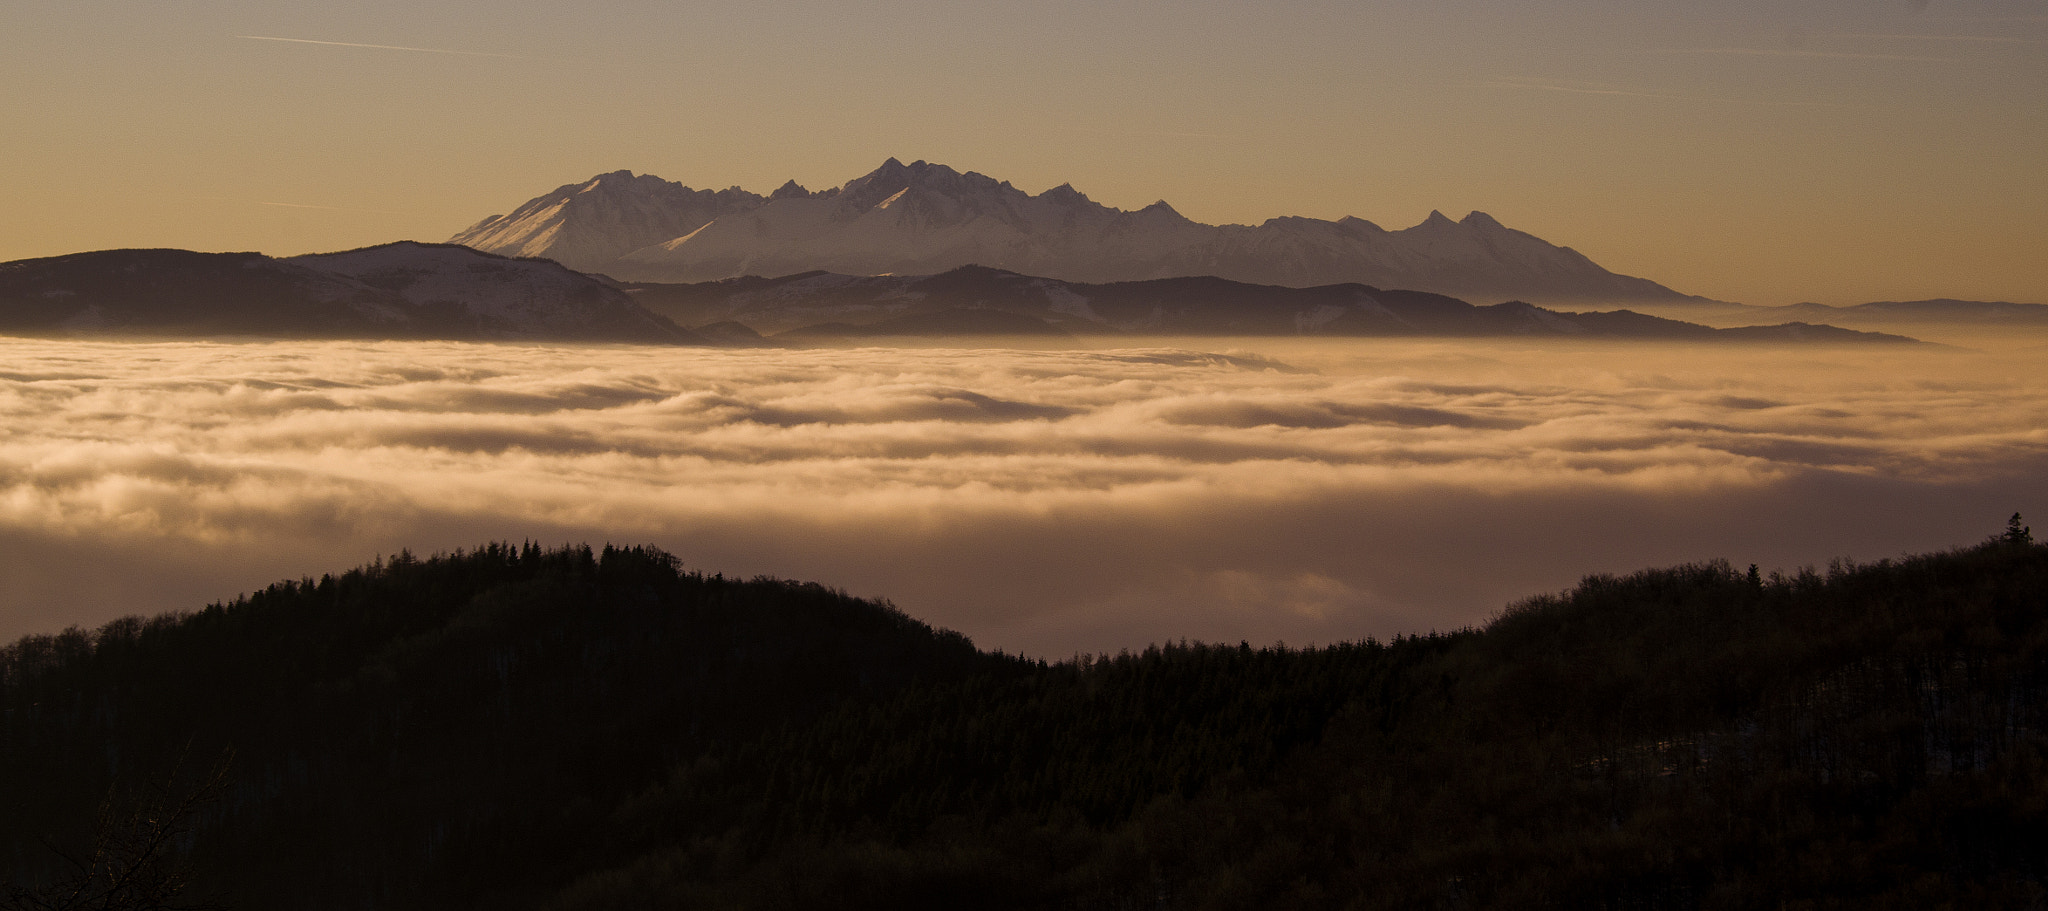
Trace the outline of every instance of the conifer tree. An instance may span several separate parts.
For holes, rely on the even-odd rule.
[[[2022,515],[2016,511],[2008,521],[2006,529],[1999,540],[2009,544],[2022,545],[2031,545],[2033,541],[2030,526],[2022,525]]]

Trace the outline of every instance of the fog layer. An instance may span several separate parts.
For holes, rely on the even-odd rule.
[[[659,544],[702,571],[799,577],[878,597],[992,647],[1054,657],[1176,639],[1306,643],[1479,623],[1514,598],[1568,586],[1585,574],[1717,557],[1785,571],[1838,556],[1871,559],[1973,542],[1999,530],[2013,510],[2048,515],[2048,356],[2039,349],[1998,353],[1452,342],[1246,342],[1228,358],[1175,347],[1089,351],[878,349],[788,352],[402,343],[137,344],[0,340],[0,638],[204,604],[280,579],[341,570],[406,547],[420,554],[498,539]]]

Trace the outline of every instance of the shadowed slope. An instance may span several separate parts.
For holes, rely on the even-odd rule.
[[[504,340],[705,344],[709,342],[638,306],[629,296],[604,283],[545,260],[514,259],[457,246],[401,242],[351,251],[277,259],[254,253],[209,254],[178,250],[111,250],[0,264],[0,331],[44,335],[116,334],[179,337],[231,335],[312,338]]]
[[[1587,579],[1573,591],[1514,604],[1485,629],[1312,649],[1180,644],[1050,665],[978,653],[961,638],[812,585],[689,575],[658,550],[489,546],[473,554],[392,562],[272,589],[195,614],[25,639],[0,652],[1,802],[0,854],[15,882],[34,882],[58,867],[30,832],[72,843],[108,783],[161,777],[173,755],[236,749],[229,789],[196,820],[190,862],[243,907],[629,907],[841,908],[1270,907],[1836,907],[2021,906],[2048,895],[2048,591],[2048,553],[2015,521],[2005,538],[1952,553],[1769,577],[1713,563]]]
[[[820,270],[859,275],[938,273],[973,263],[1076,282],[1102,283],[1203,275],[1292,287],[1347,283],[1420,289],[1481,300],[1684,302],[1693,299],[1649,280],[1611,273],[1576,251],[1507,227],[1481,211],[1455,222],[1439,213],[1408,229],[1389,231],[1362,219],[1272,218],[1259,225],[1206,225],[1186,219],[1163,200],[1130,212],[1104,206],[1066,184],[1034,195],[995,178],[923,160],[906,164],[894,158],[838,189],[813,193],[791,183],[766,197],[735,189],[710,193],[622,170],[536,197],[508,216],[492,216],[451,239],[490,251],[556,258],[573,268],[638,281],[692,282]]]
[[[946,325],[971,326],[961,312],[984,311],[986,324],[1001,325],[999,313],[1025,318],[1077,335],[1241,335],[1395,337],[1569,337],[1680,341],[1821,342],[1911,342],[1906,337],[1799,324],[1722,329],[1627,311],[1573,313],[1550,310],[1519,301],[1483,306],[1426,291],[1388,290],[1360,284],[1336,284],[1302,288],[1245,283],[1208,275],[1095,284],[1063,281],[971,264],[934,275],[851,275],[814,271],[772,278],[754,276],[691,284],[632,283],[622,286],[646,307],[689,325],[732,320],[769,334],[820,327],[809,334],[935,334]],[[887,333],[882,327],[923,316],[930,331]],[[1015,334],[1043,334],[1044,329],[1013,320]]]

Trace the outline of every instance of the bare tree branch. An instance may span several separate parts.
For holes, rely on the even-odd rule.
[[[92,845],[83,861],[44,841],[46,847],[73,866],[72,874],[36,889],[14,885],[0,902],[0,911],[216,911],[221,906],[208,902],[192,904],[180,902],[190,884],[190,870],[175,853],[175,841],[188,830],[199,809],[224,794],[232,753],[224,754],[199,784],[183,791],[176,786],[186,756],[183,751],[163,780],[144,782],[139,793],[125,799],[112,787],[96,812]]]

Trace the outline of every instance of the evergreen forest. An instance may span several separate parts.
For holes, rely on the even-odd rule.
[[[1587,579],[1572,590],[1513,603],[1482,627],[1310,648],[1186,642],[1052,663],[980,650],[964,637],[817,584],[703,575],[653,547],[496,545],[424,558],[405,553],[336,575],[290,581],[205,609],[23,638],[0,652],[0,909],[736,909],[1537,908],[1607,909],[2028,907],[2048,902],[2048,553],[2016,518],[2003,536],[1945,553],[1776,574],[1712,562]]]

